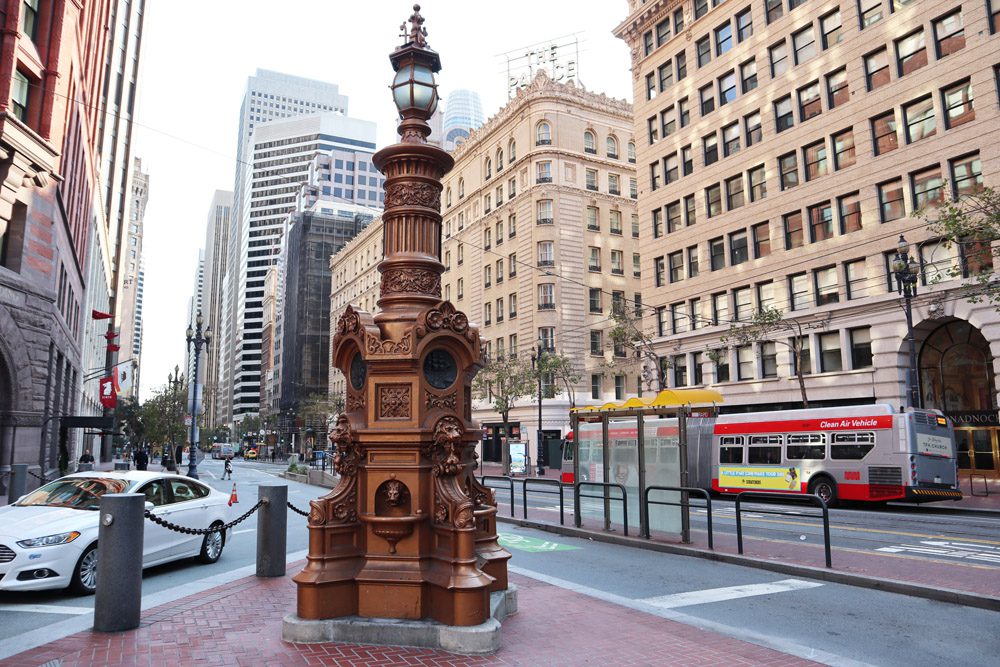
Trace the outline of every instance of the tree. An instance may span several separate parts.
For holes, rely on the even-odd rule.
[[[805,345],[807,331],[827,328],[830,319],[829,315],[823,320],[804,323],[798,319],[786,318],[780,309],[768,306],[756,312],[749,322],[735,322],[730,325],[729,332],[720,338],[725,345],[744,346],[766,341],[786,346],[792,351],[795,364],[795,373],[799,386],[804,409],[809,407],[804,378],[803,350]]]
[[[658,390],[667,389],[665,373],[670,364],[666,358],[661,358],[654,348],[653,343],[654,334],[651,327],[645,326],[642,320],[642,307],[638,304],[635,309],[631,309],[620,299],[615,299],[612,304],[611,317],[615,324],[609,332],[611,359],[606,365],[613,367],[620,365],[630,366],[639,363],[643,378],[655,377]]]
[[[1000,312],[1000,285],[995,268],[995,258],[1000,256],[1000,247],[993,244],[1000,239],[1000,189],[986,188],[947,200],[932,211],[920,211],[916,214],[929,225],[930,229],[951,244],[961,249],[962,265],[952,266],[948,273],[955,278],[969,277],[972,281],[968,284],[966,298],[971,303],[988,303]]]
[[[551,377],[553,381],[551,388],[551,396],[545,396],[551,398],[557,393],[554,386],[555,382],[562,382],[571,407],[576,407],[574,387],[582,378],[582,373],[573,359],[567,356],[550,351],[542,351],[540,362],[536,368],[537,373],[540,373],[543,377],[547,375]]]
[[[535,390],[536,375],[528,359],[523,355],[488,360],[473,380],[473,395],[479,400],[489,401],[495,411],[501,415],[505,434],[509,434],[509,413],[518,400],[534,394]],[[508,475],[510,471],[509,449],[505,444],[502,448],[502,459],[504,475]]]

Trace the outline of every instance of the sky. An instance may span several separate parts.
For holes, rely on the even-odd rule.
[[[335,0],[148,0],[140,65],[140,79],[133,133],[133,152],[151,178],[144,227],[143,254],[145,270],[141,399],[165,384],[175,365],[184,365],[187,302],[193,292],[198,251],[204,247],[209,207],[214,191],[233,189],[239,110],[248,77],[260,68],[336,83],[349,99],[348,116],[376,122],[378,148],[396,142],[395,111],[388,88],[393,72],[387,55],[401,43],[399,25],[412,14],[412,2],[383,0],[352,2]],[[470,89],[479,92],[487,119],[507,102],[507,54],[518,55],[531,46],[577,39],[579,48],[578,79],[589,90],[632,101],[632,85],[627,45],[610,33],[628,14],[627,0],[509,0],[487,3],[476,0],[429,0],[420,4],[429,45],[440,54],[443,68],[437,79],[442,98],[455,89]]]

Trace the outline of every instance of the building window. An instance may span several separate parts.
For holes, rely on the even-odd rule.
[[[663,158],[664,180],[665,185],[673,183],[679,179],[679,167],[676,153],[672,153]]]
[[[684,197],[685,221],[685,226],[693,226],[696,222],[695,200],[694,195],[689,195]]]
[[[674,380],[674,386],[679,387],[685,387],[688,383],[688,376],[687,359],[686,355],[676,355],[671,358],[671,363],[673,368]]]
[[[552,200],[538,200],[536,207],[537,216],[536,221],[537,224],[553,224],[553,204]]]
[[[587,169],[585,173],[585,181],[587,190],[596,191],[598,190],[598,181],[597,183],[598,174],[597,170],[593,169]]]
[[[766,198],[766,190],[765,169],[763,164],[753,168],[748,171],[748,178],[750,186],[750,201],[755,202]]]
[[[658,238],[663,235],[662,216],[662,210],[658,208],[651,211],[651,221],[653,238]]]
[[[517,257],[516,253],[511,253],[508,257],[508,270],[509,268],[508,276],[512,278],[516,276],[517,261]]]
[[[859,195],[858,191],[838,198],[838,211],[840,222],[840,232],[843,234],[861,230],[862,228],[862,220]]]
[[[828,97],[828,107],[832,109],[842,105],[848,101],[850,97],[846,68],[842,68],[826,76]]]
[[[658,257],[654,259],[654,280],[655,286],[659,287],[665,285],[665,262],[664,257]]]
[[[749,380],[754,378],[754,364],[753,347],[750,345],[741,346],[736,348],[737,358],[737,380]]]
[[[777,78],[786,72],[788,68],[788,56],[786,44],[783,41],[769,48],[769,57],[770,61],[772,78]]]
[[[543,241],[537,243],[538,259],[538,265],[543,267],[554,266],[554,242],[550,241]]]
[[[795,63],[798,65],[807,61],[816,55],[817,51],[814,31],[812,25],[811,25],[793,34],[792,38],[795,54]]]
[[[538,310],[551,310],[555,309],[554,294],[554,284],[548,283],[538,285]]]
[[[491,159],[487,157],[485,160],[485,178],[487,179],[491,178],[492,174],[492,163]]]
[[[655,29],[656,33],[656,43],[657,47],[662,46],[670,38],[670,20],[669,17],[658,23]]]
[[[698,246],[689,246],[687,249],[688,277],[693,278],[699,276],[699,263]]]
[[[897,57],[898,75],[903,76],[913,72],[927,65],[928,61],[924,33],[922,28],[900,39],[895,42]]]
[[[590,330],[590,354],[597,356],[603,355],[603,332],[599,330]]]
[[[660,113],[660,127],[663,137],[665,138],[673,134],[676,130],[676,115],[674,106],[670,106]],[[654,117],[649,119],[650,126],[649,130],[654,142],[657,133],[656,122],[656,118]]]
[[[761,369],[763,378],[773,378],[777,377],[777,357],[776,344],[770,341],[761,343],[760,347],[761,359]]]
[[[601,374],[591,374],[591,398],[596,400],[601,398],[602,386],[602,380],[603,378]]]
[[[753,35],[753,28],[751,11],[749,7],[747,9],[736,15],[737,33],[738,41],[742,42],[749,38]]]
[[[684,272],[683,251],[678,251],[668,255],[669,279],[669,283],[677,283],[684,279]]]
[[[589,154],[596,154],[597,152],[595,134],[588,130],[584,132],[584,151]]]
[[[634,142],[630,141],[627,144],[627,159],[629,163],[636,163],[636,153],[635,146]]]
[[[853,127],[831,136],[834,147],[834,169],[839,170],[854,165],[856,160],[855,146],[853,132]]]
[[[464,294],[464,279],[460,278],[457,281],[457,299],[462,301]]]
[[[671,233],[680,229],[682,221],[681,218],[681,208],[679,200],[669,203],[666,207],[666,217],[667,233]]]
[[[546,122],[540,122],[536,128],[536,145],[551,145],[551,126]]]
[[[740,65],[740,70],[741,88],[743,95],[756,88],[758,84],[756,62],[752,57],[750,60]]]
[[[849,330],[850,343],[851,347],[851,365],[852,369],[869,368],[873,366],[873,358],[871,342],[871,332],[870,327],[860,327]]]
[[[730,258],[730,264],[734,266],[745,262],[749,260],[748,239],[747,232],[743,230],[729,234]]]
[[[893,180],[877,185],[878,198],[880,207],[881,221],[884,223],[905,217],[905,208],[903,198],[903,190],[901,178]]]
[[[725,268],[725,246],[722,236],[709,241],[710,259],[710,266],[712,271],[716,271]]]
[[[686,309],[686,304],[683,302],[670,305],[671,317],[671,334],[686,333],[689,329],[688,325],[689,321]]]
[[[484,325],[488,326],[491,324],[492,320],[491,314],[492,310],[492,304],[488,302],[484,304]]]
[[[625,390],[626,392],[625,383],[625,376],[620,374],[614,376],[615,388],[615,400],[623,400],[625,396]]]
[[[833,237],[833,230],[832,209],[830,201],[827,201],[822,203],[810,206],[808,209],[811,242],[816,242],[826,240]]]
[[[736,99],[736,77],[735,72],[730,71],[718,79],[719,93],[719,106],[724,106],[732,102]]]
[[[744,205],[745,201],[744,188],[742,174],[725,180],[727,203],[727,210],[733,210]]]
[[[782,17],[783,13],[783,0],[765,0],[764,4],[765,6],[766,22],[769,24]]]
[[[754,248],[754,258],[758,259],[769,256],[771,252],[770,236],[769,231],[769,222],[764,222],[752,226],[752,232]]]
[[[711,218],[718,215],[722,212],[721,191],[721,185],[717,183],[705,188],[707,217]]]
[[[684,177],[693,173],[693,156],[690,144],[681,148],[681,160],[682,174]]]
[[[839,302],[839,297],[836,267],[832,266],[814,270],[814,285],[816,292],[816,302],[817,306],[821,306]]]
[[[903,111],[905,121],[907,142],[911,144],[934,135],[936,131],[933,100],[932,96],[928,96],[904,106]]]
[[[789,276],[789,302],[792,310],[800,310],[808,308],[810,304],[809,293],[809,288],[807,275],[805,272]]]
[[[739,124],[735,122],[723,128],[722,132],[723,136],[723,153],[726,158],[740,151],[740,131]]]
[[[641,277],[641,253],[633,253],[633,277],[637,278]]]
[[[983,187],[983,182],[980,159],[978,153],[950,161],[951,181],[953,185],[953,192],[955,197],[980,192]]]
[[[774,102],[774,111],[776,126],[776,132],[779,133],[790,128],[794,125],[792,102],[790,94]]]
[[[678,120],[681,128],[686,127],[690,122],[690,111],[688,101],[686,97],[677,101],[678,116]]]
[[[22,122],[27,123],[27,119],[29,106],[30,86],[28,78],[19,70],[15,70],[11,86],[11,104],[14,115]]]
[[[936,166],[932,168],[911,174],[911,184],[914,210],[921,210],[938,204],[942,201],[944,193],[944,185],[940,167]]]
[[[789,153],[778,158],[779,164],[779,172],[781,191],[797,186],[799,183],[797,168],[797,159],[795,153]]]
[[[944,89],[942,93],[945,112],[945,123],[947,130],[975,119],[975,112],[973,106],[973,93],[970,81],[965,81]]]
[[[964,24],[961,9],[934,21],[934,27],[937,56],[940,59],[965,47]]]
[[[609,213],[609,226],[611,234],[616,235],[622,235],[622,229],[621,212],[617,210],[611,210]]]
[[[729,323],[729,315],[728,296],[725,292],[712,294],[713,320],[713,325],[724,325]]]
[[[587,229],[591,231],[600,231],[599,214],[599,210],[595,207],[587,207],[586,211],[587,221]]]
[[[839,9],[838,9],[820,18],[820,22],[823,42],[822,44],[824,51],[841,42],[843,38],[841,17]]]
[[[708,64],[711,59],[711,44],[708,36],[696,41],[696,61],[699,68]]]
[[[762,140],[761,114],[758,110],[744,117],[744,123],[746,139],[746,146],[749,147],[758,143]]]
[[[729,51],[732,47],[732,25],[728,22],[714,30],[715,40],[716,56],[720,56]]]
[[[483,268],[484,282],[484,287],[489,288],[491,285],[492,267],[488,265]]]
[[[592,272],[601,272],[601,252],[599,247],[589,247],[588,252],[588,270]]]
[[[866,266],[864,258],[843,263],[844,264],[846,283],[846,295],[848,300],[863,298],[869,294]]]
[[[871,25],[877,22],[883,18],[883,11],[882,4],[883,0],[858,0],[859,8],[859,15],[862,29]]]
[[[813,83],[798,90],[798,95],[800,115],[800,121],[803,122],[815,116],[820,115],[822,108],[819,85],[818,81]]]
[[[790,250],[796,248],[802,247],[804,243],[804,237],[801,211],[797,211],[783,215],[783,220],[785,240],[785,249]]]
[[[828,173],[828,169],[827,148],[824,140],[804,147],[803,152],[805,167],[805,172],[806,181],[810,181],[815,179]]]
[[[896,124],[893,110],[876,117],[871,120],[874,145],[874,154],[877,156],[889,152],[898,148],[898,140]]]
[[[624,275],[624,256],[623,251],[612,249],[611,251],[611,273],[614,275]]]
[[[555,338],[555,327],[540,327],[538,330],[538,339],[543,350],[549,351],[553,351],[555,348],[554,342]],[[516,346],[512,344],[511,349],[512,351],[516,349]]]
[[[508,310],[509,318],[514,319],[517,315],[517,293],[511,293],[508,298]],[[512,340],[510,347],[512,353],[516,353],[516,346]]]
[[[700,112],[703,117],[715,110],[715,102],[714,89],[711,83],[705,86],[699,89],[700,103]]]
[[[594,313],[602,313],[603,309],[602,296],[603,292],[601,288],[589,288],[589,312]]]
[[[652,31],[647,31],[643,36],[643,43],[644,55],[649,56],[654,49],[653,35]]]
[[[820,372],[834,372],[843,370],[840,343],[840,337],[839,332],[820,333],[818,337],[820,356]]]
[[[775,301],[774,286],[773,281],[765,281],[767,282],[758,283],[756,287],[757,293],[758,312],[763,312],[774,307]]]
[[[551,162],[545,161],[547,162],[540,162],[536,164],[537,170],[536,183],[542,184],[544,183],[552,183],[552,175]]]
[[[884,47],[865,56],[864,59],[867,87],[869,91],[873,91],[889,83],[890,79],[888,56],[887,49]]]

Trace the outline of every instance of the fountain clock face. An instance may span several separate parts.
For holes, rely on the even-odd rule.
[[[426,356],[423,367],[423,371],[428,383],[436,389],[445,389],[449,387],[455,382],[458,372],[456,361],[450,353],[443,349],[434,349]]]
[[[350,380],[352,387],[356,390],[361,390],[364,386],[367,373],[367,364],[363,359],[360,352],[356,352],[352,360],[350,368]]]

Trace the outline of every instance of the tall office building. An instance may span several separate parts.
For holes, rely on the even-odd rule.
[[[126,394],[137,398],[141,361],[141,313],[139,309],[139,296],[138,292],[139,276],[142,269],[143,220],[149,195],[149,174],[142,171],[141,159],[136,157],[133,161],[132,177],[130,183],[131,195],[129,201],[127,228],[124,232],[120,276],[121,311],[119,344],[121,348],[119,371],[127,367],[131,372],[131,384]]]
[[[223,286],[228,248],[228,237],[231,221],[233,192],[217,190],[214,194],[207,216],[205,250],[203,311],[206,322],[217,335],[223,323]],[[210,430],[219,424],[217,417],[217,391],[219,379],[220,353],[221,337],[217,337],[205,350],[203,359],[204,367],[206,424]]]
[[[810,405],[845,402],[907,404],[908,328],[892,269],[900,235],[904,235],[920,274],[912,311],[917,352],[919,403],[945,411],[959,425],[959,467],[993,472],[999,469],[997,393],[1000,370],[1000,318],[990,305],[969,303],[961,286],[993,258],[943,241],[922,220],[919,210],[931,214],[946,195],[960,196],[999,184],[1000,155],[990,138],[1000,125],[997,102],[1000,77],[1000,1],[900,0],[708,2],[654,3],[629,0],[630,16],[614,31],[631,49],[639,171],[644,295],[657,313],[657,349],[670,360],[672,386],[710,385],[724,393],[727,407],[786,408],[802,405],[788,333],[739,347],[727,347],[719,338],[767,306],[779,309],[787,320],[802,325],[802,359]]]
[[[458,89],[443,97],[445,110],[441,131],[444,150],[451,151],[467,139],[472,131],[481,126],[485,119],[479,94],[472,90]]]
[[[241,415],[256,411],[256,407],[245,401],[237,407],[234,401],[234,387],[238,376],[245,375],[239,367],[243,363],[242,330],[238,318],[241,274],[239,270],[242,249],[241,242],[248,219],[249,184],[252,179],[251,167],[252,143],[254,130],[271,121],[321,113],[347,114],[348,97],[339,93],[338,85],[259,69],[249,78],[241,105],[237,145],[237,166],[234,183],[233,205],[227,243],[226,268],[222,281],[221,323],[218,330],[219,338],[217,381],[219,389],[215,396],[214,423],[232,423],[236,414]]]
[[[192,293],[188,300],[186,316],[186,322],[193,328],[195,327],[196,319],[200,312],[204,319],[204,309],[205,257],[205,249],[199,249]],[[185,376],[191,385],[195,377],[194,370],[194,351],[192,347],[188,346],[185,353]],[[199,361],[198,383],[204,383],[205,365]],[[203,326],[208,327],[211,323],[206,320]]]
[[[383,179],[370,160],[375,148],[375,124],[329,113],[270,122],[255,129],[251,160],[253,177],[248,183],[242,212],[244,219],[240,226],[239,263],[234,268],[238,292],[235,311],[236,335],[239,340],[234,356],[233,401],[234,418],[247,414],[256,414],[259,408],[261,380],[261,343],[263,320],[263,288],[267,269],[278,262],[289,213],[294,212],[301,185],[308,183],[316,154],[330,153],[332,157],[319,187],[321,194],[347,201],[379,203]]]

